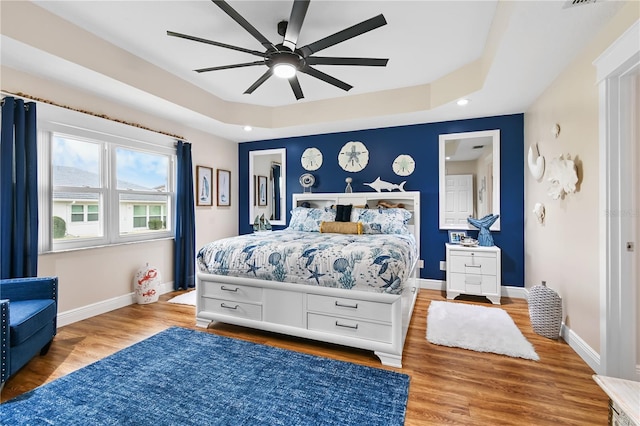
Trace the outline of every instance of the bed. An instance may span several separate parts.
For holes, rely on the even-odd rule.
[[[292,216],[289,227],[282,231],[263,231],[215,241],[203,246],[197,255],[196,324],[204,328],[217,321],[374,351],[384,365],[401,367],[404,342],[419,289],[418,283],[420,228],[420,194],[416,192],[393,192],[389,193],[320,193],[294,194]],[[347,205],[354,206],[345,222],[335,222],[337,209]]]

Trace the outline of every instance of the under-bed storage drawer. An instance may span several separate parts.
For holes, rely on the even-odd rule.
[[[391,343],[392,339],[392,328],[390,324],[381,324],[360,320],[343,318],[311,313],[308,313],[308,323],[307,328],[310,330],[321,331],[345,336],[356,337],[370,340],[374,340],[387,343]]]
[[[357,318],[367,319],[386,322],[391,322],[391,311],[392,305],[378,302],[355,300],[344,298],[320,295],[308,294],[307,307],[309,311],[314,311],[322,314],[335,315],[343,317],[347,316]]]
[[[225,284],[213,282],[202,281],[199,283],[203,285],[202,296],[209,298],[218,298],[228,300],[243,302],[251,302],[262,303],[262,288],[242,285]]]
[[[254,304],[205,297],[201,299],[202,305],[199,310],[219,314],[220,314],[260,321],[262,320],[262,306]]]

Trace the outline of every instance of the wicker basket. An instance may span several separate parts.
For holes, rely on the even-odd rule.
[[[528,299],[530,318],[534,331],[538,334],[551,339],[558,339],[561,331],[562,315],[562,302],[560,296],[553,290],[547,287],[544,280],[541,285],[537,285],[531,288]]]

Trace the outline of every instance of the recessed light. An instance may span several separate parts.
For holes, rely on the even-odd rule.
[[[248,132],[252,131],[252,127],[248,125],[246,125],[243,127],[244,131]]]
[[[457,102],[457,105],[462,106],[467,105],[469,102],[469,100],[465,98],[461,99],[460,98]]]

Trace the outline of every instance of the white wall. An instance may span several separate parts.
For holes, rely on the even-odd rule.
[[[181,123],[173,122],[146,114],[110,100],[103,99],[84,92],[5,67],[1,67],[2,89],[15,93],[21,92],[67,105],[138,123],[144,126],[183,136],[192,144],[193,165],[204,165],[214,168],[222,168],[231,171],[231,185],[232,203],[230,207],[196,207],[196,251],[208,241],[238,234],[238,206],[237,201],[238,187],[238,160],[236,143],[186,127]],[[124,245],[39,255],[38,276],[54,275],[59,277],[59,312],[63,313],[114,299],[123,300],[133,291],[132,280],[134,273],[147,262],[159,268],[165,283],[173,282],[172,262],[173,254],[173,240],[137,243]]]
[[[640,2],[628,2],[590,43],[559,76],[525,113],[525,153],[531,144],[536,143],[547,164],[554,158],[569,154],[577,163],[579,180],[577,192],[561,200],[552,200],[547,194],[549,186],[546,172],[541,182],[535,181],[527,170],[525,180],[525,286],[529,288],[545,280],[549,287],[559,292],[562,297],[566,325],[585,343],[597,353],[600,349],[599,282],[599,245],[598,234],[599,218],[604,212],[599,211],[599,174],[598,127],[599,117],[595,67],[591,63],[638,18]],[[546,206],[546,216],[544,225],[538,224],[532,210],[537,201]],[[557,139],[552,136],[551,129],[556,122],[561,126],[561,133]],[[526,158],[522,167],[527,168]]]

